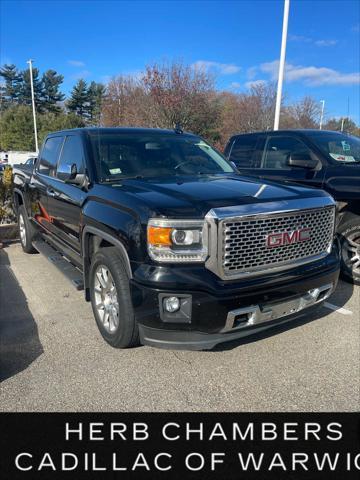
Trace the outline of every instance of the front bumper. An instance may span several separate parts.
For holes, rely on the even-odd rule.
[[[308,315],[317,310],[320,304],[315,306],[309,307],[305,311],[278,319],[247,327],[243,329],[225,332],[215,333],[210,334],[202,332],[196,331],[168,330],[149,327],[144,325],[139,325],[140,335],[140,340],[142,344],[158,348],[178,350],[211,350],[217,345],[221,343],[237,340],[263,331],[268,329],[291,321],[301,317],[306,313]]]
[[[213,277],[209,278],[209,273],[205,269],[203,278],[198,268],[188,268],[182,271],[179,267],[174,269],[154,266],[146,271],[151,282],[143,282],[142,268],[132,281],[132,294],[135,316],[139,325],[140,339],[143,344],[164,348],[200,350],[213,348],[216,344],[240,338],[308,314],[317,308],[336,286],[339,273],[339,264],[338,249],[334,247],[332,253],[321,261],[306,265],[276,275],[272,274],[261,278],[244,280],[236,282],[223,282]],[[164,296],[181,295],[191,297],[191,317],[185,321],[166,321],[161,313],[161,302]],[[308,293],[325,286],[323,293],[312,303]],[[298,308],[300,304],[305,308]]]

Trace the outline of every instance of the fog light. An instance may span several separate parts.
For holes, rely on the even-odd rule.
[[[173,313],[179,310],[180,306],[180,302],[179,298],[172,296],[174,297],[169,297],[165,298],[163,302],[164,308],[167,312],[172,313]]]

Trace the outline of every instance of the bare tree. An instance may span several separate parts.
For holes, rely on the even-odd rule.
[[[177,124],[186,129],[202,135],[214,136],[214,128],[218,122],[219,112],[213,77],[203,69],[197,69],[179,62],[168,64],[156,64],[147,66],[146,71],[142,79],[145,91],[153,103],[152,120],[158,126],[172,128]]]
[[[323,128],[324,130],[328,130],[341,131],[352,134],[353,135],[360,136],[360,128],[356,125],[354,121],[349,118],[346,117],[337,119],[335,118],[331,118],[324,124]]]
[[[220,93],[219,96],[221,107],[221,115],[220,138],[219,145],[221,149],[226,143],[230,136],[236,133],[245,133],[257,131],[268,130],[272,128],[275,108],[276,90],[274,84],[259,84],[251,87],[249,93],[236,94],[227,92]]]
[[[106,93],[102,109],[102,121],[105,126],[119,126],[123,125],[134,126],[143,126],[147,124],[146,112],[146,96],[142,87],[138,81],[132,77],[120,75],[111,79],[106,88]]]
[[[317,128],[319,124],[320,114],[320,106],[318,101],[313,98],[309,96],[305,96],[304,98],[297,103],[293,105],[287,106],[284,110],[283,116],[280,123],[281,123],[282,128]]]
[[[149,127],[172,128],[178,124],[182,128],[204,136],[214,141],[219,137],[217,129],[220,114],[218,98],[215,91],[213,78],[204,70],[197,70],[180,62],[175,62],[170,64],[156,64],[147,66],[143,75],[139,78],[119,76],[112,79],[108,84],[102,114],[103,122],[105,126],[116,125],[145,126]]]

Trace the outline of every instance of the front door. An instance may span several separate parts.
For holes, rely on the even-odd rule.
[[[56,172],[56,167],[64,138],[63,136],[54,136],[47,139],[41,151],[32,176],[28,185],[30,202],[29,210],[29,215],[34,221],[40,232],[47,233],[52,230],[52,220],[48,210],[48,195],[50,187],[49,184],[54,177]]]
[[[307,145],[299,138],[289,135],[270,135],[266,138],[261,161],[260,172],[260,177],[266,179],[274,181],[283,181],[297,183],[312,187],[316,187],[321,188],[323,183],[324,175],[324,168],[313,169],[298,167],[292,167],[288,165],[288,160],[291,155],[295,154],[300,156],[313,157],[313,153]]]

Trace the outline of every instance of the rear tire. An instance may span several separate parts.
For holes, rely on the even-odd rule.
[[[18,211],[18,219],[19,235],[22,248],[24,252],[30,254],[38,252],[35,249],[32,244],[35,234],[34,229],[30,223],[24,205],[20,205]]]
[[[107,343],[116,348],[126,348],[135,346],[139,344],[139,332],[133,309],[130,291],[129,278],[122,256],[115,247],[107,247],[100,250],[93,256],[90,271],[90,295],[92,307],[96,322],[101,334]]]
[[[338,232],[340,240],[341,250],[341,274],[344,279],[351,283],[358,285],[360,285],[360,216],[352,215],[345,219],[344,223],[340,224],[338,228]]]

